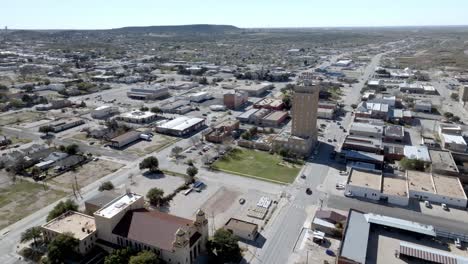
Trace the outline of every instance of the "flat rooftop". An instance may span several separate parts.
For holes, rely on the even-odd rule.
[[[96,215],[107,218],[111,218],[128,206],[133,203],[139,199],[143,197],[143,196],[133,193],[127,193],[113,200],[109,203],[99,210],[95,212],[95,216]]]
[[[200,118],[193,117],[181,116],[157,126],[160,128],[182,131],[191,127],[199,123],[204,121],[204,119]]]
[[[226,228],[230,229],[241,230],[251,233],[256,232],[258,228],[258,225],[256,224],[241,220],[234,218],[230,218],[226,224],[225,225]]]
[[[438,175],[439,174],[433,174],[433,179],[437,194],[446,196],[456,198],[466,199],[466,196],[462,186],[460,182],[459,178],[455,177]]]
[[[454,144],[463,145],[467,145],[466,141],[464,140],[463,136],[459,135],[443,134],[441,134],[441,137],[443,137],[445,143]]]
[[[415,171],[411,170],[407,170],[408,184],[408,188],[411,190],[435,193],[435,190],[432,183],[431,174],[424,172]]]
[[[417,239],[414,235],[393,230],[387,230],[379,225],[371,227],[372,232],[369,233],[369,241],[367,245],[367,250],[366,263],[389,264],[428,263],[423,260],[411,259],[401,256],[401,258],[395,256],[395,251],[400,251],[400,245],[405,246],[409,246],[413,248],[423,249],[424,252],[433,253],[440,256],[447,256],[452,258],[465,259],[468,257],[468,252],[465,250],[461,250],[456,248],[452,240],[447,240],[440,238],[434,239]],[[430,254],[424,254],[424,257],[431,257]],[[457,262],[461,264],[465,262]]]
[[[275,111],[269,114],[264,117],[265,120],[269,120],[276,121],[281,119],[288,115],[288,112],[282,111]]]
[[[126,118],[141,119],[148,118],[154,116],[156,116],[156,114],[148,111],[142,112],[144,111],[132,111],[130,112],[124,113],[120,115],[121,117]]]
[[[257,83],[246,84],[242,84],[237,87],[235,87],[236,90],[247,91],[254,91],[266,89],[273,87],[273,84],[272,83],[264,82],[264,83],[255,84]]]
[[[96,230],[95,222],[93,217],[83,214],[76,212],[70,211],[52,220],[44,225],[43,228],[62,234],[65,233],[72,233],[75,238],[79,240],[83,239]]]
[[[433,150],[429,150],[429,152],[432,162],[432,168],[437,169],[454,172],[458,173],[459,172],[456,164],[451,153],[452,152],[447,151]]]
[[[379,190],[381,189],[381,174],[374,172],[356,169],[353,169],[349,177],[348,184]]]
[[[394,175],[390,176],[385,175],[383,178],[382,191],[384,194],[388,194],[398,196],[406,197],[408,196],[406,179],[403,177]]]

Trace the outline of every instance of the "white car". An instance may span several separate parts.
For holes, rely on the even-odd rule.
[[[443,209],[443,210],[448,211],[449,210],[448,206],[444,203],[441,204],[443,205],[441,205]]]
[[[355,196],[351,193],[353,192],[349,192],[349,191],[344,194],[346,197],[353,197]]]
[[[342,175],[347,175],[348,174],[347,171],[340,171],[339,174]]]
[[[462,248],[462,244],[460,239],[458,238],[457,237],[454,241],[454,243],[456,247],[456,248],[461,249]]]

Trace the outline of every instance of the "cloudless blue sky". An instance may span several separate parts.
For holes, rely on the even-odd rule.
[[[418,25],[468,25],[468,0],[392,0],[386,1],[370,0],[214,0],[57,0],[0,0],[0,26],[6,26],[10,28],[33,29],[100,29],[133,26],[198,24],[228,24],[240,27],[323,27],[346,26],[395,26]]]

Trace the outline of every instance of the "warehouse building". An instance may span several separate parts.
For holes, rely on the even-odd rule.
[[[416,100],[414,106],[414,110],[418,112],[432,113],[432,105],[431,101],[425,100]]]
[[[384,130],[383,126],[373,125],[374,124],[358,123],[354,122],[351,126],[349,132],[349,134],[353,136],[366,137],[371,138],[382,139],[383,131]]]
[[[198,92],[196,93],[190,94],[189,93],[188,98],[190,102],[194,102],[199,103],[213,98],[213,97],[210,93],[206,92]]]
[[[127,94],[128,97],[133,99],[144,100],[153,100],[168,97],[169,95],[169,89],[166,87],[162,87],[158,85],[159,86],[148,86],[131,88],[131,89]]]
[[[257,109],[253,108],[244,112],[236,118],[240,121],[240,122],[245,123],[253,122],[253,115],[259,110]]]
[[[176,101],[172,101],[161,104],[159,108],[162,112],[167,113],[180,114],[182,115],[192,111],[192,107],[189,100],[174,100]]]
[[[349,212],[342,239],[340,248],[337,254],[336,264],[343,264],[389,263],[396,264],[421,263],[466,263],[468,260],[468,256],[465,249],[457,248],[453,241],[457,234],[453,234],[442,232],[430,225],[410,221],[371,213],[366,213],[351,209]],[[464,240],[468,239],[461,237]]]
[[[201,128],[205,125],[205,119],[185,116],[181,116],[169,121],[163,122],[156,126],[156,131],[160,133],[173,135],[176,136],[184,136],[197,130]]]
[[[274,84],[266,82],[260,83],[253,83],[249,82],[243,85],[239,85],[239,86],[233,89],[238,92],[244,92],[248,94],[248,96],[257,97],[258,97],[264,94],[268,91],[274,88]]]
[[[156,114],[149,111],[144,111],[135,110],[128,112],[120,115],[116,117],[116,120],[130,123],[139,124],[145,124],[150,123],[156,120],[158,117]]]
[[[84,120],[77,118],[69,118],[71,119],[66,119],[55,122],[50,125],[53,131],[51,132],[57,133],[74,127],[79,126],[85,123]]]
[[[141,132],[135,131],[130,131],[111,139],[110,142],[111,142],[111,146],[115,148],[121,148],[138,140],[140,140],[140,138]]]
[[[113,115],[119,113],[119,108],[114,106],[113,106],[103,105],[105,106],[100,106],[93,110],[92,109],[91,116],[92,117],[96,119],[101,119],[112,116]]]

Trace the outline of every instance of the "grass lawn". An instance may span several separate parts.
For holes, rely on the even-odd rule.
[[[247,149],[237,149],[230,153],[225,158],[221,159],[214,163],[214,167],[220,170],[237,174],[244,176],[257,178],[269,181],[284,183],[292,183],[298,174],[302,166],[285,162],[284,162],[280,156],[276,155],[272,155],[266,152]]]
[[[6,115],[0,116],[0,126],[8,125],[17,123],[32,122],[36,121],[42,118],[44,114],[40,113],[27,111],[23,111],[21,112],[16,112]]]

